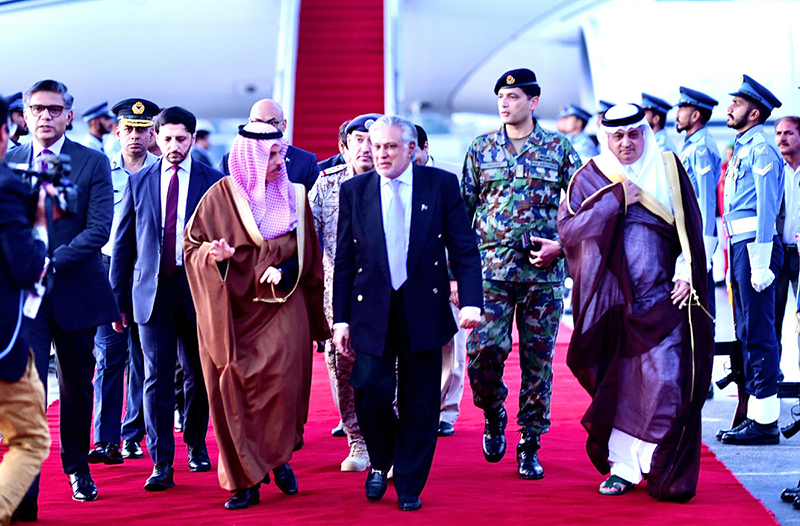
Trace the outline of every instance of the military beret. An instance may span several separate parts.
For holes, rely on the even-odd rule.
[[[777,108],[781,107],[782,103],[765,87],[747,75],[742,75],[742,84],[738,91],[729,94],[733,96],[741,96],[755,101],[765,106],[770,112]]]
[[[569,105],[561,110],[558,115],[558,119],[563,118],[570,116],[575,116],[585,122],[589,121],[591,117],[590,113],[584,109],[574,105]]]
[[[615,105],[614,103],[609,102],[605,100],[599,100],[598,103],[599,108],[597,112],[598,114],[602,114],[603,113]]]
[[[693,106],[711,111],[714,107],[718,105],[718,101],[711,97],[701,92],[681,86],[679,89],[681,94],[681,97],[676,106]]]
[[[10,96],[6,97],[5,101],[8,106],[8,112],[22,112],[24,109],[24,105],[23,96],[22,92],[18,92]]]
[[[145,99],[130,98],[121,101],[114,105],[112,110],[120,124],[124,126],[139,127],[148,127],[153,126],[155,116],[160,112],[160,108],[154,103]]]
[[[494,90],[495,94],[498,94],[499,90],[505,88],[511,88],[527,86],[539,86],[534,72],[528,69],[523,68],[508,71],[501,76],[497,81]]]
[[[346,135],[348,135],[354,131],[364,132],[368,132],[369,129],[376,120],[382,116],[381,114],[373,113],[360,115],[351,120],[346,129]]]
[[[103,116],[107,116],[112,118],[115,116],[109,111],[107,101],[90,108],[83,113],[82,117],[85,122],[88,122],[96,118]]]
[[[644,109],[648,109],[656,111],[662,113],[666,113],[673,107],[668,102],[662,99],[648,94],[643,92],[642,94],[641,107]]]

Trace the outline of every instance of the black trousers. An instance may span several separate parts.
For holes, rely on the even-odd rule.
[[[782,354],[782,326],[784,321],[786,306],[788,299],[788,295],[790,284],[796,296],[798,291],[798,254],[796,245],[783,245],[784,258],[782,267],[775,280],[775,331],[777,339],[779,352],[780,357]]]
[[[410,353],[402,289],[392,294],[387,338],[381,357],[356,351],[356,358],[350,378],[354,393],[356,414],[366,443],[373,468],[386,472],[394,464],[394,483],[398,496],[418,496],[422,491],[429,475],[437,440],[440,404],[441,348]],[[392,404],[397,390],[398,416]]]
[[[144,383],[144,411],[148,450],[155,464],[165,462],[172,465],[174,461],[175,444],[173,427],[174,423],[175,393],[174,384],[177,356],[183,368],[185,399],[184,441],[188,446],[205,448],[205,441],[209,420],[209,407],[199,355],[196,323],[190,320],[187,313],[193,306],[184,304],[185,295],[182,291],[188,284],[185,272],[181,268],[172,276],[160,275],[153,312],[149,321],[138,326],[144,359],[145,378]]]
[[[35,321],[31,320],[28,326],[29,341],[34,353],[38,372],[45,385],[46,392],[51,344],[55,344],[59,388],[60,436],[62,468],[65,474],[90,471],[87,458],[91,443],[90,437],[92,424],[93,394],[92,380],[95,368],[94,344],[95,328],[69,332],[61,330],[57,325],[49,295],[45,294]],[[39,488],[32,488],[35,493]]]

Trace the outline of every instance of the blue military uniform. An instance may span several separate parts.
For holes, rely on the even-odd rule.
[[[120,334],[109,325],[99,326],[95,338],[95,356],[97,364],[94,379],[95,402],[94,409],[94,439],[97,447],[89,454],[89,462],[117,463],[122,462],[114,448],[119,446],[121,435],[126,444],[121,455],[126,458],[139,456],[139,449],[128,442],[141,443],[145,434],[142,402],[144,379],[144,362],[136,324],[130,319],[126,329]],[[113,245],[121,211],[123,193],[131,172],[124,165],[121,151],[110,158],[112,183],[114,191],[114,216],[109,241],[102,249],[104,268],[109,271]],[[113,111],[119,117],[120,126],[147,128],[153,125],[153,118],[159,111],[158,105],[143,99],[126,99],[115,105]],[[125,421],[122,425],[122,409],[124,369],[129,364]],[[158,157],[147,151],[142,169],[158,161]],[[132,456],[129,446],[138,452]]]
[[[94,119],[105,116],[111,118],[116,118],[116,115],[109,111],[107,101],[87,109],[82,115],[84,122],[88,123]],[[81,144],[86,147],[94,149],[101,152],[104,152],[104,148],[103,141],[91,134],[87,134]]]
[[[653,132],[661,153],[672,152],[677,154],[678,152],[671,139],[669,138],[665,127],[666,123],[666,116],[668,112],[672,107],[669,103],[662,99],[642,92],[641,107],[646,110],[651,110],[661,115],[661,129]]]
[[[515,150],[504,128],[476,137],[466,155],[461,188],[468,216],[472,220],[478,240],[484,279],[484,316],[481,325],[470,334],[467,353],[471,358],[468,369],[475,404],[487,413],[498,410],[505,416],[502,406],[509,392],[503,381],[504,362],[511,350],[511,329],[515,311],[520,338],[519,347],[522,377],[517,420],[524,430],[537,435],[546,432],[550,425],[550,395],[552,388],[552,361],[554,345],[563,308],[561,299],[565,268],[563,257],[546,268],[538,268],[530,263],[526,240],[531,234],[546,239],[557,239],[556,218],[562,190],[566,190],[572,176],[581,165],[579,157],[564,135],[544,130],[534,119],[534,130],[519,151]],[[495,90],[520,85],[519,79],[511,72],[501,78]]]
[[[756,125],[739,134],[735,142],[733,156],[727,167],[725,178],[724,216],[730,239],[729,255],[737,337],[742,343],[745,368],[746,391],[751,397],[748,407],[748,417],[759,424],[770,424],[775,428],[769,443],[739,440],[741,433],[729,432],[722,436],[722,442],[735,444],[778,443],[777,420],[780,408],[776,395],[779,370],[778,345],[774,329],[775,276],[779,273],[783,257],[782,245],[776,231],[776,221],[784,189],[783,160],[779,152],[766,136],[762,125]],[[744,76],[741,88],[730,95],[760,104],[762,114],[782,105],[772,93],[748,76]]]
[[[586,163],[590,158],[599,154],[599,150],[592,139],[585,131],[582,130],[575,134],[567,134],[566,136],[573,148],[581,158],[582,163]],[[583,121],[584,128],[591,117],[589,112],[575,105],[569,105],[558,114],[559,119],[570,116],[574,116]]]
[[[715,317],[715,290],[711,268],[711,258],[717,246],[716,227],[717,194],[716,189],[720,174],[721,160],[716,143],[705,126],[686,137],[681,149],[680,158],[695,191],[701,213],[703,224],[703,237],[709,273],[709,307],[711,314]],[[690,106],[700,109],[710,111],[718,104],[716,100],[698,91],[680,86],[681,97],[677,106]]]

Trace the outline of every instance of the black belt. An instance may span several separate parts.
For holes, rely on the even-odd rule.
[[[791,251],[796,251],[797,249],[797,245],[795,244],[790,244],[792,245],[786,244],[784,244],[784,250]]]
[[[111,256],[105,255],[106,254],[101,254],[101,256],[103,263],[110,264],[111,260]]]

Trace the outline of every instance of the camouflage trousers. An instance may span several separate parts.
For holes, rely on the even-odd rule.
[[[547,432],[550,426],[550,401],[552,390],[552,363],[555,342],[563,310],[562,291],[559,284],[536,284],[483,280],[484,312],[482,324],[472,331],[467,346],[469,359],[468,372],[475,405],[485,410],[499,407],[507,399],[508,389],[503,380],[504,366],[512,348],[512,325],[515,315],[519,334],[521,381],[517,419],[519,425],[539,434]]]
[[[354,392],[350,382],[350,376],[355,359],[346,357],[336,352],[331,339],[325,342],[325,358],[329,374],[332,381],[336,398],[336,402],[350,448],[355,443],[364,443],[355,411],[354,398]]]

